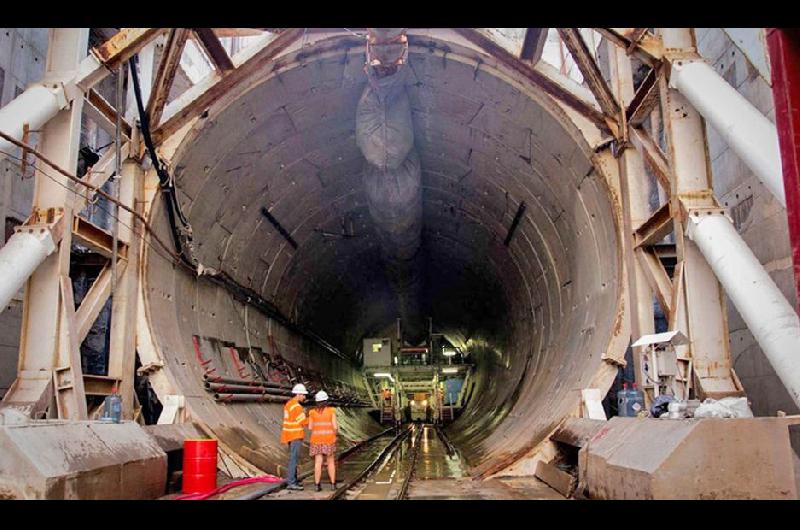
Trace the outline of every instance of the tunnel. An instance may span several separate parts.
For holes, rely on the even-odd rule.
[[[624,312],[618,205],[610,175],[605,174],[583,134],[559,105],[519,74],[462,41],[415,34],[409,41],[406,87],[411,102],[415,147],[421,164],[423,225],[420,251],[424,277],[421,306],[426,322],[469,356],[475,366],[474,391],[462,414],[446,430],[476,476],[489,476],[534,453],[554,428],[578,409],[583,388],[607,388],[617,369],[603,359],[621,356],[619,336]],[[202,341],[215,340],[224,344],[279,353],[305,369],[363,392],[361,339],[391,333],[398,317],[398,300],[390,285],[363,184],[364,158],[355,140],[356,107],[365,85],[363,40],[338,35],[289,48],[250,82],[214,102],[172,149],[162,148],[175,183],[179,203],[191,226],[194,255],[206,271],[222,272],[272,305],[291,325],[252,305],[204,276],[176,266],[170,256],[155,245],[147,245],[143,266],[145,315],[154,348],[160,353],[172,392],[184,395],[191,418],[253,465],[268,472],[280,471],[286,450],[278,444],[283,408],[277,403],[217,403],[204,387]],[[383,430],[364,408],[343,408],[340,435],[344,443],[364,439]],[[171,237],[163,196],[158,193],[147,216],[157,235],[166,241]],[[237,358],[220,355],[218,368],[235,374]]]

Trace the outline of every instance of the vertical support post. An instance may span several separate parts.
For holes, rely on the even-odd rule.
[[[650,217],[648,181],[642,158],[630,144],[624,146],[618,160],[621,196],[623,209],[623,228],[625,237],[622,243],[628,282],[629,307],[631,311],[631,332],[633,341],[646,334],[654,333],[653,292],[635,255],[634,231]],[[612,93],[624,110],[635,96],[630,58],[622,49],[610,42],[607,45]],[[644,386],[640,355],[633,354],[635,380],[640,387]],[[625,124],[620,122],[620,128],[624,130]],[[624,111],[620,115],[624,118]]]
[[[726,305],[723,292],[712,270],[695,244],[685,236],[685,226],[680,216],[681,200],[708,197],[710,207],[714,205],[710,166],[708,159],[705,126],[701,116],[677,89],[671,88],[663,77],[660,82],[661,106],[672,176],[671,196],[677,257],[682,266],[682,284],[674,287],[682,292],[674,310],[678,316],[676,325],[690,340],[691,357],[698,384],[697,390],[703,396],[716,398],[742,393],[734,379],[730,352]],[[686,53],[692,52],[695,48],[694,34],[690,28],[660,28],[664,48]]]
[[[800,30],[789,28],[769,28],[766,33],[771,65],[772,88],[775,104],[777,128],[781,154],[783,179],[790,239],[792,250],[797,301],[796,308],[800,307]]]
[[[66,391],[64,407],[59,402],[59,410],[70,419],[85,419],[87,414],[80,359],[77,342],[70,333],[70,322],[74,322],[74,307],[71,282],[69,278],[73,195],[70,180],[45,166],[37,165],[33,203],[33,209],[64,208],[64,233],[57,251],[48,256],[27,281],[25,293],[17,380],[12,391],[4,398],[4,403],[22,407],[41,402],[48,389],[40,374],[55,372],[57,383]],[[58,112],[42,129],[40,150],[48,158],[66,169],[74,169],[77,165],[83,98],[75,98],[68,107]],[[56,28],[51,30],[44,85],[53,85],[68,79],[73,75],[87,52],[89,28]],[[57,399],[60,391],[55,388]],[[32,414],[38,411],[27,409]]]
[[[119,208],[118,232],[120,241],[128,244],[127,265],[118,277],[112,303],[111,332],[109,355],[109,376],[122,380],[118,391],[122,398],[122,413],[124,419],[133,419],[135,358],[136,354],[136,327],[139,305],[140,256],[144,239],[136,236],[142,234],[143,228],[130,212]],[[144,174],[138,160],[130,156],[123,162],[119,182],[119,197],[121,202],[141,214],[144,192]],[[137,152],[138,134],[134,133],[131,152]]]

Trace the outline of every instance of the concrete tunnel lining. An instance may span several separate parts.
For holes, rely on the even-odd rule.
[[[574,124],[547,96],[490,58],[456,42],[417,37],[410,40],[408,92],[411,98],[416,145],[422,164],[424,237],[429,295],[425,300],[437,330],[462,343],[477,365],[475,393],[463,414],[448,430],[476,474],[495,472],[532,450],[580,402],[580,394],[602,370],[602,356],[609,351],[619,324],[623,288],[615,201],[601,172],[593,167],[591,150]],[[184,211],[192,224],[197,256],[204,266],[222,269],[345,353],[353,353],[363,336],[373,336],[393,324],[396,313],[381,264],[361,180],[363,160],[355,141],[355,107],[365,82],[362,41],[338,37],[284,53],[269,71],[239,94],[214,104],[182,141],[170,163]],[[278,442],[282,407],[274,404],[218,404],[202,389],[202,371],[194,359],[193,334],[270,351],[270,332],[284,357],[362,388],[360,370],[233,299],[223,289],[173,267],[170,261],[148,249],[145,266],[145,305],[153,338],[173,387],[185,396],[190,413],[242,456],[265,471],[274,472],[286,458]],[[342,442],[363,439],[381,429],[361,408],[343,411]],[[167,239],[170,232],[158,197],[149,216],[160,237]],[[295,251],[261,214],[265,205],[299,244]],[[508,248],[502,244],[517,209],[523,199],[528,209]],[[335,238],[321,234],[342,232],[343,218],[359,237]]]

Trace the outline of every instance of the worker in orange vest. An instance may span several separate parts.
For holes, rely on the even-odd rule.
[[[287,470],[287,490],[304,490],[303,486],[297,482],[297,466],[301,449],[305,434],[304,426],[309,423],[302,404],[308,392],[304,384],[296,384],[292,390],[293,397],[284,404],[283,423],[280,439],[281,444],[287,443],[289,447],[289,462]]]
[[[327,458],[327,468],[332,490],[336,489],[335,451],[336,447],[336,436],[338,432],[335,409],[327,405],[328,397],[326,391],[320,391],[315,395],[316,407],[309,412],[309,428],[311,432],[310,444],[310,455],[315,458],[314,476],[316,491],[321,491],[321,482],[323,455]]]

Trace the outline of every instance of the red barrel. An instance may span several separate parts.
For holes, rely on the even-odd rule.
[[[217,440],[209,439],[184,440],[183,471],[183,493],[204,493],[212,491],[217,488]]]

